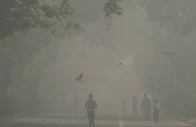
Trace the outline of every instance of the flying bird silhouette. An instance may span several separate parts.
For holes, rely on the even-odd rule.
[[[170,55],[177,54],[175,53],[163,52],[162,51],[163,54]]]
[[[83,75],[83,73],[80,73],[79,77],[76,77],[75,80],[77,80],[79,82],[83,83],[85,81],[82,81]]]
[[[122,66],[123,68],[123,63],[121,62],[120,61],[119,66]]]

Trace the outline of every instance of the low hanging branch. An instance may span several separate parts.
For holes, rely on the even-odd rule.
[[[31,30],[29,29],[38,27],[46,30],[51,28],[52,26],[56,24],[55,20],[53,19],[57,19],[60,22],[64,19],[68,18],[73,17],[74,11],[74,10],[71,6],[69,0],[61,0],[61,4],[58,6],[54,5],[54,6],[47,5],[44,0],[40,1],[41,0],[18,0],[14,1],[6,0],[2,0],[4,1],[0,1],[0,23],[2,27],[1,26],[0,33],[0,39],[5,39],[3,38],[9,37],[13,35],[17,32]]]
[[[120,3],[124,2],[122,1],[124,0],[107,0],[107,2],[106,2],[104,7],[105,17],[107,17],[111,18],[113,14],[114,15],[122,15],[122,13],[123,9],[120,7]]]

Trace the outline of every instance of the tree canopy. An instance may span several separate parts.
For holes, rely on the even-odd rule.
[[[165,26],[169,28],[172,28],[174,33],[177,33],[185,35],[195,30],[196,28],[196,14],[192,12],[195,12],[195,9],[196,1],[194,0],[154,0],[140,0],[138,1],[140,6],[145,7],[146,11],[147,11],[148,15],[147,21],[152,22],[156,22],[161,23],[161,26]]]
[[[122,10],[123,10],[121,6],[119,5],[122,1],[123,3],[123,0],[107,0],[107,2],[105,4],[104,10],[106,14],[105,13],[105,17],[110,17],[111,19],[112,15],[122,15]]]
[[[71,6],[68,0],[61,0],[61,4],[59,6],[53,5],[55,6],[50,6],[45,3],[44,0],[40,1],[41,0],[3,0],[1,1],[0,2],[0,14],[1,16],[0,21],[1,27],[2,25],[0,32],[0,39],[7,37],[9,37],[14,34],[21,31],[25,31],[29,30],[33,28],[39,27],[43,29],[48,29],[57,22],[54,21],[56,20],[50,20],[53,18],[59,19],[57,20],[61,22],[61,18],[65,18],[73,16],[74,10]]]
[[[38,28],[44,30],[45,32],[49,32],[54,33],[56,28],[54,26],[61,22],[66,23],[63,29],[65,30],[74,29],[80,29],[80,25],[75,23],[71,20],[74,16],[75,9],[72,6],[70,0],[59,0],[59,4],[55,5],[54,4],[50,5],[44,0],[0,0],[0,22],[1,26],[0,33],[1,46],[0,48],[5,48],[4,45],[6,45],[6,49],[10,51],[5,50],[5,49],[1,50],[1,63],[0,67],[5,69],[0,71],[1,77],[0,75],[1,92],[5,91],[9,87],[11,82],[10,83],[12,72],[12,68],[15,63],[17,63],[16,60],[20,63],[26,64],[33,58],[34,54],[38,52],[44,46],[47,44],[38,40],[33,46],[31,41],[26,42],[22,37],[21,32],[25,32],[29,31],[34,28]],[[122,15],[122,9],[119,5],[123,0],[106,0],[104,8],[105,17],[110,17],[114,15]],[[17,34],[18,36],[10,40],[8,45],[8,41],[2,41],[3,39],[12,37]],[[7,55],[11,52],[11,56]],[[31,45],[30,48],[26,45]],[[45,41],[48,43],[51,41]]]

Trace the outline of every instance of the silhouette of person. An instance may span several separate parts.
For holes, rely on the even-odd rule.
[[[140,104],[140,114],[143,115],[143,103],[142,102],[144,101],[141,101]]]
[[[89,98],[86,103],[85,107],[87,111],[87,115],[89,120],[89,127],[91,127],[93,124],[93,127],[95,127],[94,119],[95,115],[95,110],[97,107],[96,101],[94,100],[93,99],[93,95],[91,94],[89,94]]]
[[[142,103],[143,107],[143,111],[144,119],[145,121],[149,121],[150,119],[150,110],[151,106],[150,99],[147,97],[147,93],[144,94],[144,99]]]
[[[75,114],[78,115],[79,102],[79,97],[77,95],[74,100],[74,104]]]
[[[123,105],[123,115],[126,115],[126,100],[123,100],[122,107]]]
[[[132,105],[132,113],[133,115],[137,115],[137,100],[136,96],[133,96]]]
[[[153,111],[153,117],[156,122],[157,124],[159,120],[159,113],[161,108],[161,104],[157,101],[159,100],[154,100]]]

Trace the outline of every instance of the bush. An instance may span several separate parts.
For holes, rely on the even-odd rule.
[[[0,118],[4,117],[8,117],[11,116],[16,113],[16,107],[17,101],[15,97],[13,95],[4,93],[5,94],[0,94]]]

